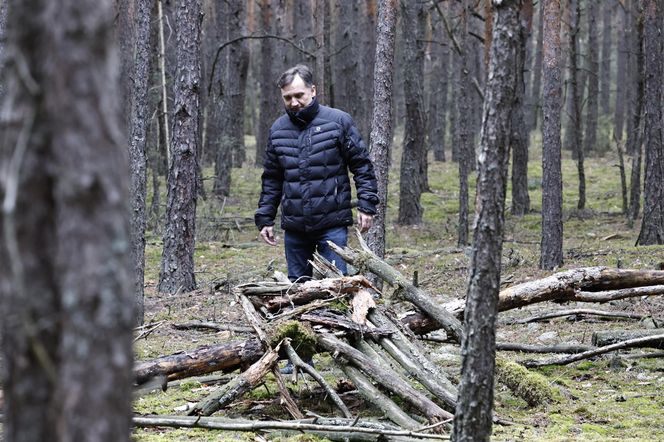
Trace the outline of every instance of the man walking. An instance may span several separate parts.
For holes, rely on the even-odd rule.
[[[347,242],[347,227],[353,224],[351,205],[351,185],[348,171],[352,172],[358,201],[358,223],[361,231],[367,231],[371,226],[378,202],[376,177],[364,143],[350,115],[340,110],[321,105],[316,101],[316,91],[311,70],[306,65],[298,65],[281,74],[278,83],[287,113],[275,121],[270,130],[262,180],[262,190],[254,220],[263,240],[274,247],[277,243],[274,234],[274,221],[278,207],[281,203],[281,226],[285,232],[284,245],[290,281],[311,277],[312,269],[308,262],[316,250],[346,274],[346,263],[329,248],[327,240],[343,247]]]

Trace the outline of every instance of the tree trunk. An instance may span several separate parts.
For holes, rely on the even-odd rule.
[[[445,143],[448,100],[448,84],[450,55],[450,51],[449,47],[443,45],[443,42],[450,42],[445,37],[444,25],[439,22],[434,26],[433,35],[434,42],[431,47],[431,67],[430,86],[431,92],[429,96],[429,117],[427,120],[428,146],[433,152],[434,161],[446,162],[445,153]]]
[[[20,70],[13,64],[4,66],[2,83],[6,86],[1,133],[0,156],[4,171],[0,187],[0,197],[5,202],[0,217],[4,234],[0,242],[1,292],[4,412],[3,438],[13,441],[125,441],[130,439],[131,390],[131,327],[134,321],[129,239],[127,153],[120,109],[118,71],[113,32],[114,1],[64,0],[56,4],[46,1],[12,1],[8,6],[6,43],[9,51],[21,60]]]
[[[602,2],[601,6],[602,16],[602,34],[600,74],[599,97],[601,113],[604,116],[608,116],[610,112],[611,82],[612,75],[611,74],[612,28],[612,18],[616,9],[613,1]]]
[[[664,123],[662,79],[663,72],[662,59],[664,55],[664,38],[662,34],[662,25],[664,17],[664,7],[659,0],[644,0],[644,42],[645,110],[644,132],[645,138],[644,213],[640,233],[637,241],[638,245],[664,244],[664,189],[662,185],[664,181]]]
[[[544,9],[544,21],[543,74],[544,78],[543,91],[543,120],[542,127],[543,149],[542,158],[543,168],[542,191],[542,216],[541,251],[539,267],[543,269],[552,269],[561,265],[563,261],[562,244],[563,229],[562,218],[562,183],[561,160],[561,140],[560,136],[561,122],[561,62],[560,39],[560,0],[543,0],[541,5]]]
[[[598,7],[597,0],[587,0],[586,4],[587,8],[588,32],[587,65],[586,70],[588,77],[588,94],[587,98],[585,135],[584,140],[584,152],[589,153],[597,150],[597,130],[599,83],[598,79],[599,65],[598,61],[597,12]]]
[[[275,44],[272,39],[261,39],[260,46],[260,61],[259,82],[265,89],[264,93],[260,94],[259,103],[259,114],[256,137],[256,147],[255,160],[256,166],[262,166],[264,161],[265,152],[267,145],[270,127],[277,114],[278,107],[281,100],[279,93],[276,89],[276,78],[273,61],[274,56]],[[270,0],[261,0],[260,6],[261,28],[263,34],[272,34],[273,11],[273,7]]]
[[[510,143],[512,150],[512,175],[511,179],[512,189],[512,196],[511,211],[512,215],[521,216],[527,214],[530,210],[530,200],[528,190],[528,165],[529,131],[524,113],[526,109],[525,94],[526,90],[525,77],[528,35],[530,34],[532,24],[533,4],[532,0],[524,0],[522,6],[522,11],[520,15],[519,38],[516,78],[517,85],[515,98],[516,102],[512,118]]]
[[[617,8],[620,19],[617,26],[617,45],[618,49],[616,63],[617,67],[616,78],[616,87],[614,117],[614,129],[613,131],[615,139],[619,141],[623,141],[623,134],[625,111],[625,102],[627,99],[626,89],[627,73],[630,58],[629,49],[629,42],[632,37],[632,31],[629,25],[629,0],[626,0],[624,7]]]
[[[369,150],[369,156],[374,166],[378,187],[378,196],[380,200],[372,227],[366,235],[366,241],[373,252],[382,259],[385,251],[385,227],[388,193],[389,171],[391,160],[391,145],[393,135],[392,120],[392,96],[394,64],[395,37],[397,0],[380,0],[379,5],[376,34],[377,39],[374,70],[374,85],[373,110]]]
[[[178,4],[176,23],[177,53],[177,71],[175,87],[174,122],[172,144],[172,158],[168,178],[168,188],[166,222],[159,285],[159,292],[193,291],[196,286],[194,270],[195,224],[197,189],[197,157],[199,138],[199,112],[201,27],[202,13],[200,0],[190,2],[182,2]]]
[[[468,24],[470,9],[469,0],[462,0],[461,5],[459,30],[457,36],[460,52],[457,76],[458,80],[457,113],[457,127],[459,143],[459,208],[457,245],[464,248],[469,242],[468,234],[469,202],[468,176],[472,167],[471,162],[473,155],[472,136],[470,132],[470,123],[469,118],[470,110],[469,93],[470,95],[469,63]]]
[[[131,229],[131,254],[134,273],[134,289],[136,308],[136,324],[143,324],[144,312],[144,268],[146,217],[147,173],[147,137],[149,117],[149,90],[151,67],[151,51],[154,47],[152,39],[151,24],[153,13],[153,6],[151,1],[145,0],[137,0],[135,51],[131,64],[131,81],[127,80],[131,85],[131,91],[129,127],[129,154],[131,209],[130,225]]]
[[[461,349],[462,359],[462,373],[454,424],[453,441],[488,441],[491,435],[495,357],[495,330],[500,279],[500,273],[505,195],[506,190],[512,115],[518,105],[516,98],[518,61],[521,55],[519,12],[523,2],[514,0],[495,7],[489,71],[485,94],[477,191],[476,216],[470,270],[469,284],[466,299],[464,330]]]
[[[423,4],[406,1],[401,1],[402,17],[402,27],[404,34],[404,90],[406,110],[406,117],[404,135],[404,145],[401,161],[399,199],[398,224],[403,225],[415,225],[421,223],[423,210],[420,201],[426,180],[421,177],[427,172],[423,166],[426,162],[425,131],[425,120],[422,107],[423,101],[423,67],[424,57],[422,43],[417,41],[421,34],[425,12]]]
[[[635,37],[631,45],[636,49],[634,55],[635,61],[634,66],[631,66],[632,74],[632,82],[636,85],[632,94],[635,99],[631,106],[632,113],[629,119],[630,123],[628,127],[626,146],[626,151],[632,155],[632,164],[630,182],[629,220],[633,222],[637,219],[640,211],[641,195],[641,180],[642,142],[643,131],[642,116],[645,98],[644,97],[645,90],[644,53],[643,49],[644,35],[643,17],[640,11],[633,11],[634,15],[633,20],[635,24]]]
[[[543,107],[541,91],[541,82],[543,65],[544,21],[544,0],[538,1],[538,28],[533,69],[532,86],[530,96],[530,116],[531,118],[530,129],[534,131],[537,127],[538,119]]]
[[[585,188],[585,169],[584,162],[585,154],[582,143],[581,118],[581,97],[579,93],[578,80],[579,69],[578,68],[578,56],[580,25],[581,11],[580,0],[574,0],[574,11],[571,11],[569,28],[570,36],[570,90],[571,94],[570,101],[572,112],[570,116],[570,127],[572,142],[572,146],[577,162],[578,184],[578,197],[577,210],[585,210],[586,195]]]
[[[648,329],[644,330],[602,330],[594,332],[591,339],[592,345],[599,347],[616,344],[624,341],[651,336],[661,335],[664,332],[660,329]],[[650,341],[644,344],[643,347],[664,348],[664,339]]]

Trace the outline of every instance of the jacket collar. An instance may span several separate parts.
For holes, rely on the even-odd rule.
[[[313,97],[312,102],[306,107],[296,112],[293,112],[287,109],[286,111],[291,121],[295,124],[301,127],[306,127],[316,116],[319,110],[319,104],[316,98],[317,97]]]

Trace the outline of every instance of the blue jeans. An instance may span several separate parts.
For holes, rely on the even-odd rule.
[[[311,232],[305,232],[285,231],[284,240],[286,258],[288,270],[288,276],[291,281],[311,279],[312,273],[312,267],[308,261],[313,259],[313,254],[317,250],[319,254],[334,264],[346,276],[347,270],[346,262],[341,258],[328,246],[327,241],[331,241],[338,246],[343,247],[347,246],[347,226]]]

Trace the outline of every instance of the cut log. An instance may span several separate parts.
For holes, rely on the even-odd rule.
[[[155,377],[162,376],[167,382],[188,377],[207,374],[218,371],[230,372],[242,367],[247,367],[260,359],[264,352],[258,339],[250,339],[245,341],[239,341],[210,346],[202,347],[192,351],[183,352],[161,357],[151,361],[142,362],[134,367],[134,377],[136,384],[140,385]]]
[[[503,322],[507,325],[518,324],[524,324],[556,318],[572,316],[596,316],[601,318],[618,319],[632,319],[639,320],[648,316],[632,313],[607,311],[591,309],[566,309],[564,310],[556,310],[542,313],[525,318],[519,319],[510,319]]]
[[[664,329],[645,329],[641,330],[614,330],[598,331],[592,334],[592,344],[599,347],[610,345],[625,341],[651,336],[660,335],[664,333]],[[664,339],[647,341],[643,343],[643,347],[656,348],[664,348]]]
[[[264,376],[274,367],[279,357],[278,355],[279,345],[274,348],[267,351],[261,358],[245,371],[230,382],[226,384],[216,392],[210,395],[196,404],[189,414],[196,415],[208,416],[227,405],[254,387],[263,380]]]

